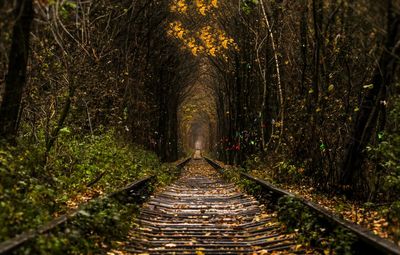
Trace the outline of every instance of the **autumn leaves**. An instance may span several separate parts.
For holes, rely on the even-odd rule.
[[[214,0],[208,1],[207,2],[203,0],[196,0],[195,2],[195,6],[197,10],[201,15],[205,16],[215,8],[218,8],[218,0]],[[171,4],[170,8],[172,12],[178,12],[183,14],[187,14],[189,7],[185,0],[176,0]]]
[[[195,56],[203,55],[212,57],[221,56],[225,58],[225,55],[228,49],[240,50],[239,49],[233,38],[229,37],[223,30],[219,28],[215,21],[215,12],[219,7],[218,0],[212,0],[208,1],[202,0],[196,0],[193,4],[189,5],[186,0],[174,0],[170,6],[170,12],[177,14],[178,20],[172,21],[169,24],[167,32],[170,36],[177,38],[182,44],[182,48],[190,51]],[[195,23],[194,29],[187,29],[187,23]]]

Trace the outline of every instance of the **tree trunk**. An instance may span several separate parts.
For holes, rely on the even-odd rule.
[[[75,86],[75,76],[72,81],[72,84],[69,85],[69,88],[68,95],[59,119],[58,120],[57,125],[46,140],[46,158],[53,146],[56,141],[61,129],[64,127],[65,120],[66,120],[70,111],[71,106],[72,102],[72,98],[74,97],[76,87]]]
[[[170,111],[169,116],[170,114],[169,121],[170,121],[169,126],[168,146],[168,154],[167,161],[172,162],[178,160],[178,152],[177,147],[178,149],[178,142],[177,144],[178,138],[178,122],[177,109],[178,107],[176,103],[173,103],[169,110]]]
[[[281,80],[280,67],[279,59],[278,54],[278,47],[277,47],[272,29],[266,9],[265,9],[263,1],[261,1],[262,12],[264,20],[268,30],[269,36],[271,40],[272,53],[273,53],[276,71],[276,78],[278,95],[279,103],[279,111],[280,125],[279,140],[276,148],[274,149],[277,151],[280,145],[282,137],[283,137],[285,115],[284,102],[282,84]]]
[[[308,17],[308,12],[307,1],[302,0],[303,6],[304,6],[301,14],[300,29],[300,42],[301,44],[300,49],[302,62],[303,66],[302,65],[301,80],[300,93],[300,97],[304,97],[305,96],[307,91],[306,86],[306,79],[308,64],[307,57],[308,49],[308,39],[307,41],[308,26],[307,21]]]
[[[27,65],[29,53],[29,39],[30,29],[33,19],[34,13],[32,0],[18,0],[15,11],[16,22],[13,29],[12,42],[9,58],[10,60],[8,68],[8,72],[5,81],[5,90],[3,99],[0,110],[0,138],[10,142],[15,142],[15,139],[17,131],[18,116],[20,112],[21,101],[24,87],[25,86]]]

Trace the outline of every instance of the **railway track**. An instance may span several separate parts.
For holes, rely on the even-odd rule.
[[[186,165],[179,180],[151,198],[143,207],[137,220],[138,228],[132,231],[130,238],[120,250],[124,254],[253,254],[304,254],[305,250],[300,250],[293,239],[293,235],[282,230],[282,226],[277,221],[275,214],[267,211],[255,198],[241,192],[235,185],[225,182],[217,171],[203,159],[198,157]]]
[[[399,247],[388,241],[373,234],[369,231],[338,217],[325,209],[311,202],[298,197],[269,183],[246,174],[242,174],[242,178],[250,180],[254,185],[258,185],[258,194],[254,194],[257,198],[244,193],[233,184],[225,181],[222,176],[224,172],[223,168],[213,161],[201,156],[201,152],[197,152],[193,159],[186,159],[177,164],[177,169],[182,169],[180,178],[172,184],[151,196],[142,207],[139,216],[135,219],[136,225],[125,240],[112,250],[106,250],[103,254],[194,254],[198,255],[211,254],[320,254],[322,251],[305,250],[302,245],[296,243],[295,234],[286,232],[278,221],[274,206],[280,197],[293,197],[314,213],[314,217],[318,217],[323,225],[331,229],[339,227],[351,232],[357,239],[352,247],[352,254],[391,254],[400,255]],[[86,204],[47,223],[37,229],[29,231],[0,244],[0,254],[19,254],[18,248],[28,245],[39,236],[47,233],[68,224]],[[148,190],[154,177],[151,176],[135,182],[101,199],[114,198],[124,203],[141,203],[144,194],[148,194]],[[268,201],[268,208],[263,205],[258,201]]]

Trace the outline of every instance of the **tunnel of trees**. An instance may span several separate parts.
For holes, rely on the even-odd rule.
[[[396,0],[373,1],[321,0],[237,0],[173,0],[95,0],[0,0],[0,137],[2,141],[0,149],[0,190],[17,189],[22,194],[29,191],[31,183],[45,183],[56,192],[79,171],[95,171],[87,175],[92,177],[102,172],[101,167],[90,168],[96,158],[115,157],[117,152],[103,154],[115,144],[156,153],[162,162],[173,162],[200,149],[206,154],[229,164],[245,167],[260,164],[278,180],[291,182],[299,179],[323,192],[343,194],[362,201],[382,201],[389,203],[399,200],[400,184],[400,2]],[[82,169],[81,146],[97,150]],[[36,179],[17,187],[13,180],[25,180],[28,176]],[[9,193],[10,201],[19,197]]]

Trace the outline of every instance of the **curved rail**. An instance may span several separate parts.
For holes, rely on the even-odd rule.
[[[19,235],[11,239],[5,241],[0,244],[0,254],[6,254],[11,252],[15,250],[25,244],[29,241],[34,239],[40,235],[44,234],[66,223],[78,215],[80,211],[84,209],[91,200],[83,204],[76,209],[72,210],[64,215],[57,217],[36,229],[30,230]],[[130,200],[134,200],[138,201],[142,200],[141,195],[139,191],[143,191],[144,187],[154,180],[154,176],[150,176],[134,182],[119,190],[110,194],[110,195],[96,199],[101,199],[114,198],[119,199],[123,197],[129,197]]]
[[[41,235],[46,233],[68,222],[78,215],[80,211],[84,209],[93,199],[84,203],[77,208],[70,211],[65,214],[55,218],[54,219],[35,229],[29,230],[13,238],[0,243],[0,254],[7,254],[17,249],[25,244]],[[140,203],[144,201],[143,195],[148,194],[148,189],[151,183],[155,181],[156,176],[150,176],[145,178],[135,181],[120,189],[110,194],[100,198],[94,198],[97,199],[104,199],[111,198],[116,199],[120,201],[124,201],[134,203]],[[175,167],[179,169],[183,168],[192,158],[187,158],[177,163]]]
[[[293,194],[285,190],[279,188],[268,182],[245,173],[241,173],[242,177],[255,183],[261,186],[266,196],[275,204],[278,200],[278,199],[284,196],[294,197],[304,205],[309,208],[315,213],[332,224],[342,227],[355,235],[358,241],[356,247],[361,249],[363,254],[371,254],[375,255],[380,254],[387,254],[400,255],[400,247],[389,241],[374,234],[367,229],[347,220],[340,218],[332,212],[318,205],[303,198]],[[222,166],[210,159],[206,158],[207,162],[220,172],[223,174],[224,170]]]

